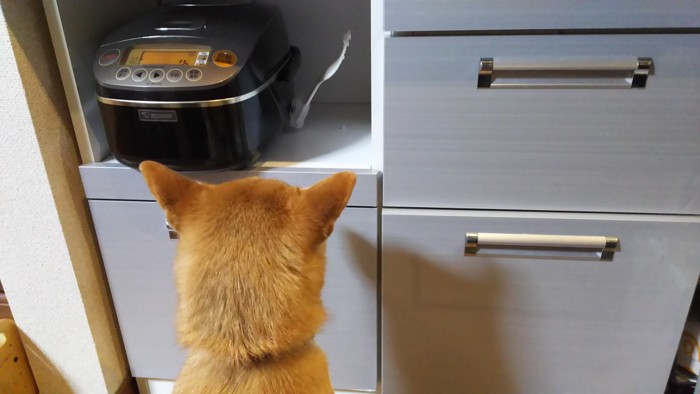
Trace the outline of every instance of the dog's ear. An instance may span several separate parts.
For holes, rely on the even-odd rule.
[[[353,191],[356,181],[356,177],[354,173],[348,172],[339,172],[317,183],[309,188],[305,192],[305,199],[309,207],[311,214],[311,221],[316,230],[320,232],[321,239],[324,240],[331,234],[335,222],[345,207]]]
[[[165,212],[167,222],[177,230],[180,217],[187,208],[192,197],[195,193],[203,188],[202,185],[158,163],[151,161],[145,161],[140,164],[139,169],[142,173],[148,187],[158,203]]]

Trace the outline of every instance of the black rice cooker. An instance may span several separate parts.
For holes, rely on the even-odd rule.
[[[300,56],[298,49],[290,46],[281,13],[277,7],[255,3],[233,5],[185,5],[163,6],[112,33],[100,47],[94,65],[94,74],[97,84],[97,98],[103,119],[110,150],[117,160],[126,165],[136,168],[142,160],[155,160],[177,170],[200,170],[244,167],[250,165],[275,135],[289,124],[289,109],[294,92],[292,78],[299,66]]]

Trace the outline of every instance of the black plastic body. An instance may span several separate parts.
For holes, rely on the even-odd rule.
[[[106,130],[110,149],[118,161],[135,169],[143,160],[154,160],[176,170],[188,171],[244,168],[253,164],[267,144],[289,123],[290,83],[279,80],[253,98],[234,104],[204,108],[180,108],[166,109],[145,107],[141,108],[99,104]],[[164,111],[177,121],[142,121],[138,110]]]

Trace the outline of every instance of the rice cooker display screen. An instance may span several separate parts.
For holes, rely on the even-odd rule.
[[[125,65],[163,65],[204,66],[208,59],[209,52],[198,49],[154,49],[136,48],[131,50],[126,60]]]

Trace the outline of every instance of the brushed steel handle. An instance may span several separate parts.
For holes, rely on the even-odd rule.
[[[165,224],[167,231],[168,229],[169,239],[179,239],[179,234],[166,220]]]
[[[540,58],[531,60],[518,58],[481,58],[477,82],[477,88],[506,89],[586,89],[645,88],[653,63],[652,57],[638,57],[636,58],[608,59],[544,59]]]
[[[488,247],[506,249],[511,248],[558,249],[594,250],[599,252],[601,259],[610,260],[619,246],[619,238],[608,236],[553,235],[537,234],[486,233],[482,232],[467,232],[465,236],[465,255],[476,255],[480,248],[484,248]]]

